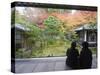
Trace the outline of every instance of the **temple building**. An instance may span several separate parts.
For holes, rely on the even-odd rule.
[[[87,41],[88,42],[90,47],[96,47],[97,45],[97,25],[85,24],[84,25],[76,29],[75,30],[78,35],[79,39],[79,42],[82,43],[83,41]]]

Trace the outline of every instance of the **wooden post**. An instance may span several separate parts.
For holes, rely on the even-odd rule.
[[[87,31],[84,31],[84,41],[87,41]]]
[[[87,41],[87,32],[84,28],[84,25],[83,27],[83,41]]]

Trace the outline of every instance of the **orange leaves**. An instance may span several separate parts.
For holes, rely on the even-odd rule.
[[[91,23],[89,22],[93,23],[97,21],[96,20],[97,16],[95,15],[97,15],[96,12],[90,11],[79,11],[79,12],[81,15],[83,22],[84,23]]]
[[[97,15],[96,17],[97,13],[93,11],[79,11],[79,10],[73,13],[74,14],[70,13],[65,13],[67,12],[60,14],[62,13],[56,13],[58,12],[50,14],[54,16],[55,16],[61,20],[62,21],[67,23],[67,25],[71,26],[75,26],[86,23],[91,23],[89,22],[94,23],[96,22]]]
[[[65,9],[67,10],[63,9],[61,10],[65,10],[63,12],[59,12],[59,9],[56,9],[56,11],[53,11],[54,9],[53,10],[52,8],[52,12],[47,11],[47,9],[35,8],[31,9],[27,8],[25,16],[29,16],[26,18],[30,19],[28,20],[36,23],[40,26],[38,27],[44,28],[44,27],[43,23],[45,19],[46,19],[50,16],[55,16],[56,17],[63,22],[64,22],[65,27],[69,27],[67,26],[71,27],[75,27],[82,24],[87,23],[96,23],[97,15],[96,17],[97,13],[98,12],[93,11],[89,11],[79,10],[75,10],[75,12],[71,12],[74,10],[71,11],[71,9],[69,13],[68,11],[70,10]]]
[[[68,16],[68,13],[64,12],[66,13],[60,13],[54,12],[56,13],[52,13],[51,15],[56,17],[62,21],[66,21]]]

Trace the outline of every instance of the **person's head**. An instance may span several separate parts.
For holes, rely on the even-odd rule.
[[[75,48],[76,46],[76,42],[72,42],[71,45],[72,48]]]
[[[89,45],[88,42],[84,41],[82,44],[83,49],[84,48],[88,48]]]

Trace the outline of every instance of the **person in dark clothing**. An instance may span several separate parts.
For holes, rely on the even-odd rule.
[[[84,42],[83,41],[82,46],[83,47],[80,53],[79,59],[80,63],[80,69],[87,69],[91,68],[92,62],[92,53],[90,49],[88,47],[89,43],[88,45],[88,42]]]
[[[76,42],[72,42],[71,44],[71,48],[68,49],[66,53],[67,57],[66,61],[66,65],[73,69],[78,69],[79,67],[79,53],[77,49],[76,48]]]

